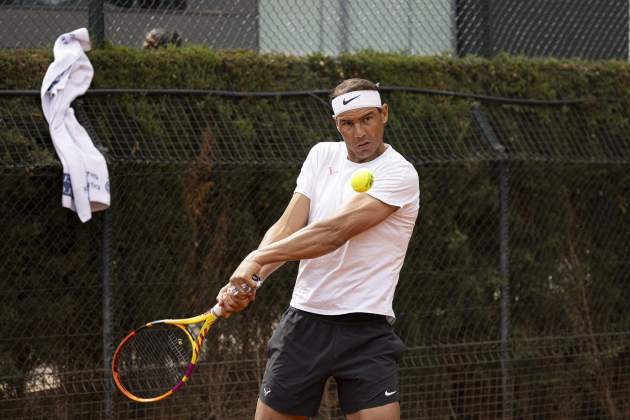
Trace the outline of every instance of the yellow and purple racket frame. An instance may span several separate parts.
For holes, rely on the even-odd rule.
[[[134,401],[142,403],[150,403],[159,401],[164,399],[181,389],[184,384],[189,380],[195,368],[204,342],[210,328],[221,316],[223,310],[218,303],[212,309],[200,315],[194,317],[182,319],[167,319],[155,321],[146,324],[137,329],[130,332],[121,342],[114,353],[112,361],[112,373],[114,381],[117,387],[125,396]],[[184,332],[190,343],[192,348],[192,356],[189,364],[184,374],[178,383],[169,390],[160,395],[149,398],[142,398],[132,394],[121,382],[118,370],[118,360],[120,356],[120,352],[127,342],[142,329],[147,328],[151,328],[160,324],[168,324],[179,328]],[[198,324],[204,322],[198,335],[196,341],[184,325]],[[257,284],[257,288],[261,286],[263,282],[257,275],[253,275],[253,279]],[[237,294],[236,288],[232,287],[230,293]]]
[[[188,380],[193,372],[197,362],[201,348],[210,328],[221,315],[220,306],[217,311],[218,305],[205,313],[191,318],[181,319],[170,319],[160,320],[148,323],[136,330],[131,331],[121,342],[115,351],[112,362],[112,372],[114,381],[117,387],[125,396],[134,401],[142,403],[148,403],[160,401],[168,397],[179,390]],[[192,348],[192,356],[190,362],[186,371],[179,382],[169,390],[162,394],[151,398],[145,398],[137,397],[127,390],[125,386],[121,383],[117,367],[121,349],[125,346],[126,342],[134,336],[140,329],[149,328],[159,324],[169,324],[177,327],[181,329],[189,340]],[[197,324],[204,322],[196,341],[185,326],[186,325]]]

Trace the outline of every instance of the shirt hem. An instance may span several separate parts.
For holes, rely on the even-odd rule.
[[[324,315],[341,315],[355,313],[368,313],[377,315],[381,315],[385,316],[389,318],[395,318],[393,311],[388,312],[375,310],[372,310],[368,308],[357,308],[345,310],[343,309],[335,309],[331,310],[311,307],[304,305],[291,301],[290,306],[300,310],[317,314]]]

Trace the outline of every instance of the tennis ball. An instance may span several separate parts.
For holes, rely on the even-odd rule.
[[[358,192],[363,192],[367,191],[372,187],[374,179],[374,175],[372,171],[368,169],[359,169],[352,174],[351,181],[351,185],[354,190]]]

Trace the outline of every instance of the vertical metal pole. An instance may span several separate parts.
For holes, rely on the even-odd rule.
[[[492,19],[491,0],[485,0],[483,3],[483,19],[482,24],[484,25],[483,30],[484,38],[483,43],[482,56],[488,58],[492,57],[493,53],[493,46]]]
[[[253,45],[255,45],[255,49],[258,53],[262,52],[261,37],[261,16],[260,1],[256,0],[255,6],[250,11],[250,13],[255,13],[254,22],[255,23],[254,40]]]
[[[412,0],[407,0],[407,34],[408,54],[414,54],[413,47],[413,7]]]
[[[90,35],[92,45],[96,48],[100,48],[103,46],[105,38],[104,19],[104,0],[89,0],[88,7],[88,28]]]
[[[340,12],[340,53],[344,53],[348,52],[349,36],[349,25],[350,23],[349,19],[348,0],[339,0]]]
[[[509,420],[513,418],[513,400],[514,402],[510,344],[511,333],[510,312],[511,307],[510,300],[509,249],[509,170],[507,156],[505,148],[500,142],[485,115],[477,104],[473,109],[473,116],[478,124],[482,134],[499,157],[498,167],[500,212],[499,216],[500,266],[500,272],[503,282],[500,290],[501,294],[500,309],[500,335],[501,341],[500,348],[501,358],[500,362],[502,378],[502,397],[503,405],[502,416],[503,420]]]
[[[502,383],[503,405],[503,420],[513,419],[513,393],[511,367],[510,337],[511,333],[510,316],[510,286],[509,263],[509,171],[508,163],[504,159],[498,162],[499,176],[500,226],[500,270],[503,281],[501,288],[501,300],[500,304],[501,312],[501,361]]]
[[[111,372],[112,338],[112,302],[111,265],[112,223],[111,208],[104,211],[104,223],[102,243],[102,291],[103,295],[102,312],[102,320],[103,324],[102,329],[103,355],[103,375],[105,395],[104,406],[105,404],[105,419],[113,419],[113,396]]]
[[[318,31],[319,29],[318,38],[318,49],[320,53],[324,53],[324,29],[325,18],[324,7],[325,9],[324,0],[320,0],[319,3],[318,17],[319,23]]]
[[[109,419],[113,418],[113,393],[111,373],[112,339],[112,292],[111,269],[112,219],[111,208],[103,212],[103,225],[101,258],[102,274],[102,348],[103,370],[104,398],[104,418]],[[74,102],[74,107],[77,119],[87,132],[95,145],[106,158],[106,150],[92,124],[86,111],[86,107],[83,99],[79,99]]]
[[[451,0],[451,45],[452,53],[453,57],[459,57],[460,55],[458,45],[459,29],[457,20],[458,16],[458,11],[457,0]]]
[[[103,370],[104,398],[104,418],[109,419],[113,418],[113,393],[111,371],[112,341],[112,293],[111,270],[112,220],[111,208],[103,212],[103,225],[101,258],[102,274],[101,284],[102,288],[102,348]],[[106,149],[101,141],[97,132],[94,128],[90,121],[83,98],[77,100],[73,103],[77,119],[89,135],[97,149],[106,157]]]

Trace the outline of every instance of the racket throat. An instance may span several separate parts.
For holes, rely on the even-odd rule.
[[[196,364],[194,363],[190,363],[181,381],[171,389],[173,393],[174,392],[177,392],[188,380],[191,376],[196,366]]]

